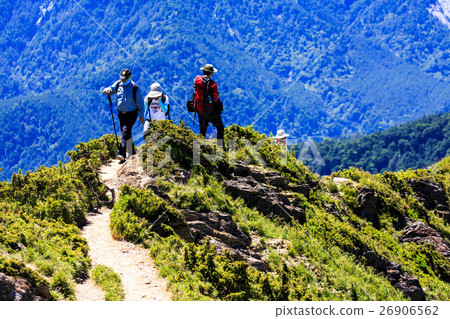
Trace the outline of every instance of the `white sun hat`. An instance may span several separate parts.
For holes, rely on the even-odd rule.
[[[286,134],[284,130],[282,129],[278,130],[277,131],[277,135],[273,137],[276,139],[279,139],[284,138],[289,136],[289,134]]]
[[[156,82],[151,85],[151,90],[147,96],[149,98],[153,98],[160,97],[162,94],[162,89],[160,84]]]

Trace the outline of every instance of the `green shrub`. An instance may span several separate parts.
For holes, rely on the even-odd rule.
[[[125,294],[121,280],[119,276],[110,268],[106,266],[102,265],[97,265],[92,272],[92,276],[94,280],[102,289],[105,293],[105,301],[123,301],[125,298]]]
[[[71,160],[75,162],[83,158],[88,160],[93,167],[98,169],[101,165],[109,159],[116,157],[117,146],[116,137],[110,133],[109,135],[105,135],[99,139],[89,141],[88,143],[79,143],[76,147],[76,151],[70,151],[67,153]]]
[[[74,300],[75,292],[74,284],[72,279],[70,275],[66,272],[62,271],[58,271],[53,275],[51,285],[51,289],[59,293],[66,299],[70,300]]]
[[[218,147],[205,139],[199,135],[195,135],[192,130],[185,126],[183,122],[178,125],[173,124],[173,121],[159,121],[150,127],[149,136],[142,148],[141,155],[141,161],[143,166],[146,171],[151,171],[157,175],[167,175],[173,173],[173,170],[178,167],[189,170],[193,167],[193,152],[194,140],[198,139],[206,144],[201,146],[200,159],[200,163],[206,170],[209,173],[216,171],[220,172],[225,175],[230,174],[230,167],[227,153],[224,153],[222,158],[219,158],[215,161],[208,161],[205,155],[212,155],[217,154]],[[166,151],[170,148],[169,162],[162,167],[158,167],[160,163],[166,156]],[[166,143],[156,148],[158,141],[164,138],[168,138]],[[155,133],[157,137],[153,141],[151,138]]]
[[[157,232],[161,235],[168,236],[173,233],[173,229],[168,226],[172,223],[184,223],[184,219],[183,215],[165,201],[154,194],[152,190],[135,189],[125,184],[121,190],[121,196],[119,200],[115,205],[111,217],[111,228],[115,237],[133,241],[143,239],[153,232]]]
[[[48,286],[50,285],[46,279],[45,279],[39,274],[35,271],[25,266],[23,262],[4,256],[0,256],[0,272],[4,273],[5,275],[24,278],[30,280],[31,283],[37,286]]]

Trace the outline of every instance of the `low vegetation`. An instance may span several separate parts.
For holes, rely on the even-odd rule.
[[[183,239],[165,222],[159,227],[154,215],[143,213],[151,210],[160,211],[162,198],[156,201],[156,195],[150,190],[140,190],[125,186],[112,218],[113,230],[116,235],[138,242],[148,248],[161,274],[168,279],[171,290],[176,300],[401,300],[408,299],[398,289],[393,287],[386,277],[367,264],[361,253],[372,251],[382,258],[400,264],[402,271],[417,278],[425,291],[427,300],[447,300],[450,296],[450,287],[448,283],[448,261],[438,253],[433,245],[425,245],[399,241],[403,231],[397,227],[400,217],[404,216],[422,221],[446,235],[449,226],[435,211],[425,209],[407,185],[407,181],[414,179],[425,179],[445,185],[448,177],[446,159],[429,170],[423,170],[375,175],[353,168],[323,178],[315,190],[307,197],[301,194],[292,194],[306,213],[306,224],[285,223],[274,216],[264,216],[255,209],[247,207],[242,199],[232,197],[227,193],[219,175],[210,173],[210,168],[200,166],[190,167],[175,159],[172,163],[172,169],[184,168],[192,174],[186,183],[172,183],[169,172],[159,171],[158,188],[169,196],[162,209],[173,216],[178,209],[188,209],[200,212],[218,211],[230,214],[244,232],[251,236],[254,242],[264,253],[270,271],[264,274],[234,258],[228,253],[217,253],[210,241],[195,245]],[[267,163],[266,168],[276,169],[293,184],[307,183],[318,179],[304,166],[289,156],[287,164],[279,165],[272,159],[280,155],[278,147],[252,129],[233,126],[227,129],[225,149],[229,148],[229,138],[237,140],[236,158],[241,161],[249,155],[240,140],[247,139],[254,143],[261,142],[260,155]],[[373,222],[357,214],[360,203],[358,197],[363,187],[373,189],[379,197],[380,204],[379,221]],[[285,241],[289,247],[285,253],[267,244],[273,240]],[[339,185],[332,182],[334,177],[348,178],[350,182]],[[334,207],[340,218],[329,213],[329,207]],[[155,203],[153,208],[148,207],[149,203]],[[170,129],[170,124],[166,123],[165,129]],[[250,158],[254,166],[258,163]]]
[[[4,258],[0,260],[0,268],[11,269],[10,265],[13,261],[16,272],[7,271],[10,275],[19,276],[24,273],[36,272],[48,278],[50,290],[54,300],[62,299],[71,300],[75,299],[75,280],[86,276],[89,270],[90,264],[87,242],[80,234],[80,227],[84,224],[86,212],[90,209],[101,206],[102,201],[108,200],[107,189],[98,178],[97,168],[113,154],[115,139],[110,135],[100,139],[78,145],[77,150],[69,153],[73,160],[66,164],[61,163],[55,167],[42,167],[35,172],[28,172],[24,174],[14,174],[9,182],[0,182],[0,250]],[[37,270],[30,272],[26,264],[30,265]]]
[[[102,289],[105,293],[105,301],[123,301],[125,297],[123,286],[120,277],[112,269],[106,266],[102,265],[98,265],[93,268],[92,272],[92,276],[94,280]]]
[[[125,184],[111,214],[111,230],[114,237],[137,243],[148,249],[161,275],[166,278],[174,300],[408,300],[407,296],[364,256],[369,252],[381,260],[398,264],[402,273],[418,280],[427,300],[448,300],[450,296],[450,263],[434,245],[402,240],[408,222],[417,221],[432,229],[446,241],[450,241],[450,226],[444,211],[435,203],[427,204],[413,186],[412,181],[428,183],[444,197],[442,206],[447,208],[450,183],[450,160],[446,158],[427,169],[388,172],[374,175],[356,168],[339,171],[320,179],[269,139],[248,127],[231,126],[226,131],[225,149],[227,154],[213,162],[203,161],[198,165],[192,165],[192,151],[187,151],[196,136],[186,127],[162,120],[153,126],[153,130],[172,137],[162,146],[149,139],[140,151],[142,164],[157,178],[150,188],[140,190]],[[74,280],[87,274],[90,267],[86,242],[80,235],[79,226],[83,224],[85,211],[103,204],[108,199],[107,188],[98,180],[97,169],[114,154],[114,136],[79,145],[70,155],[72,162],[51,168],[42,168],[36,172],[13,176],[12,181],[0,183],[0,193],[8,200],[0,201],[0,248],[4,256],[0,261],[0,268],[10,274],[47,282],[55,299],[74,299]],[[263,214],[256,208],[249,207],[244,199],[229,193],[224,181],[236,178],[233,174],[239,162],[246,159],[254,169],[277,172],[288,181],[291,188],[284,190],[269,185],[270,189],[290,198],[306,214],[303,222],[284,220],[273,214]],[[267,271],[258,270],[226,250],[219,253],[209,236],[195,243],[179,231],[189,224],[184,214],[187,210],[200,213],[221,212],[227,214],[251,240],[251,247],[267,265]],[[92,274],[107,293],[107,300],[122,300],[123,294],[119,278],[104,266],[97,266]],[[362,214],[364,191],[376,195],[376,214],[372,216]],[[148,161],[149,151],[162,156],[169,148],[173,153],[168,166],[158,167],[158,163]],[[268,164],[262,167],[246,146],[244,140],[260,145],[260,157]],[[218,149],[212,142],[202,138],[205,144],[202,148],[202,157],[216,154]],[[297,186],[308,187],[308,192],[295,192]],[[236,149],[229,145],[231,140],[236,141]],[[281,162],[275,159],[284,156],[288,160]]]

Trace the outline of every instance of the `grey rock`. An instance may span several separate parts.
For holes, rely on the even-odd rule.
[[[271,185],[285,190],[289,189],[289,184],[287,180],[283,177],[280,175],[274,175],[276,176],[271,176],[267,178],[267,183]]]
[[[379,219],[379,208],[380,208],[378,196],[374,190],[366,187],[364,187],[360,190],[360,194],[357,199],[360,206],[355,212],[358,215],[378,225]]]
[[[408,182],[408,184],[417,195],[418,200],[423,203],[426,209],[430,210],[439,207],[439,210],[445,210],[450,211],[445,190],[439,185],[430,181],[424,180],[415,180],[413,179]]]
[[[225,181],[226,191],[235,198],[239,197],[243,199],[248,207],[254,207],[266,216],[272,214],[276,215],[287,222],[292,222],[292,219],[303,224],[306,220],[305,213],[301,208],[294,207],[288,196],[280,191],[255,180],[251,176],[243,177],[235,176],[233,179]]]
[[[0,273],[0,301],[40,301],[51,300],[50,290],[48,286],[42,286],[38,287],[32,283],[28,280],[23,278],[15,278],[8,276],[3,273]]]
[[[422,222],[410,219],[409,219],[402,238],[400,239],[404,242],[412,242],[420,244],[430,243],[435,247],[438,253],[447,258],[450,258],[450,244],[442,235],[437,232],[432,228]]]
[[[302,184],[300,185],[295,185],[290,187],[291,191],[304,195],[307,198],[309,198],[311,187],[307,184]]]
[[[399,264],[390,261],[380,256],[372,251],[366,251],[362,255],[365,259],[366,265],[372,267],[379,273],[383,274],[390,282],[393,286],[403,292],[404,295],[414,301],[424,301],[426,297],[418,279],[404,272]]]

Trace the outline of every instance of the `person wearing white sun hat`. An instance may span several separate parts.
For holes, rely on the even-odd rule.
[[[143,131],[145,137],[150,129],[151,122],[154,121],[165,120],[168,115],[169,111],[169,99],[163,92],[160,84],[156,82],[151,85],[151,90],[145,98],[144,100],[145,114],[145,121]]]
[[[282,144],[286,146],[286,137],[287,137],[290,135],[285,133],[285,130],[281,129],[279,130],[277,130],[277,135],[273,137],[277,143],[278,143]]]

